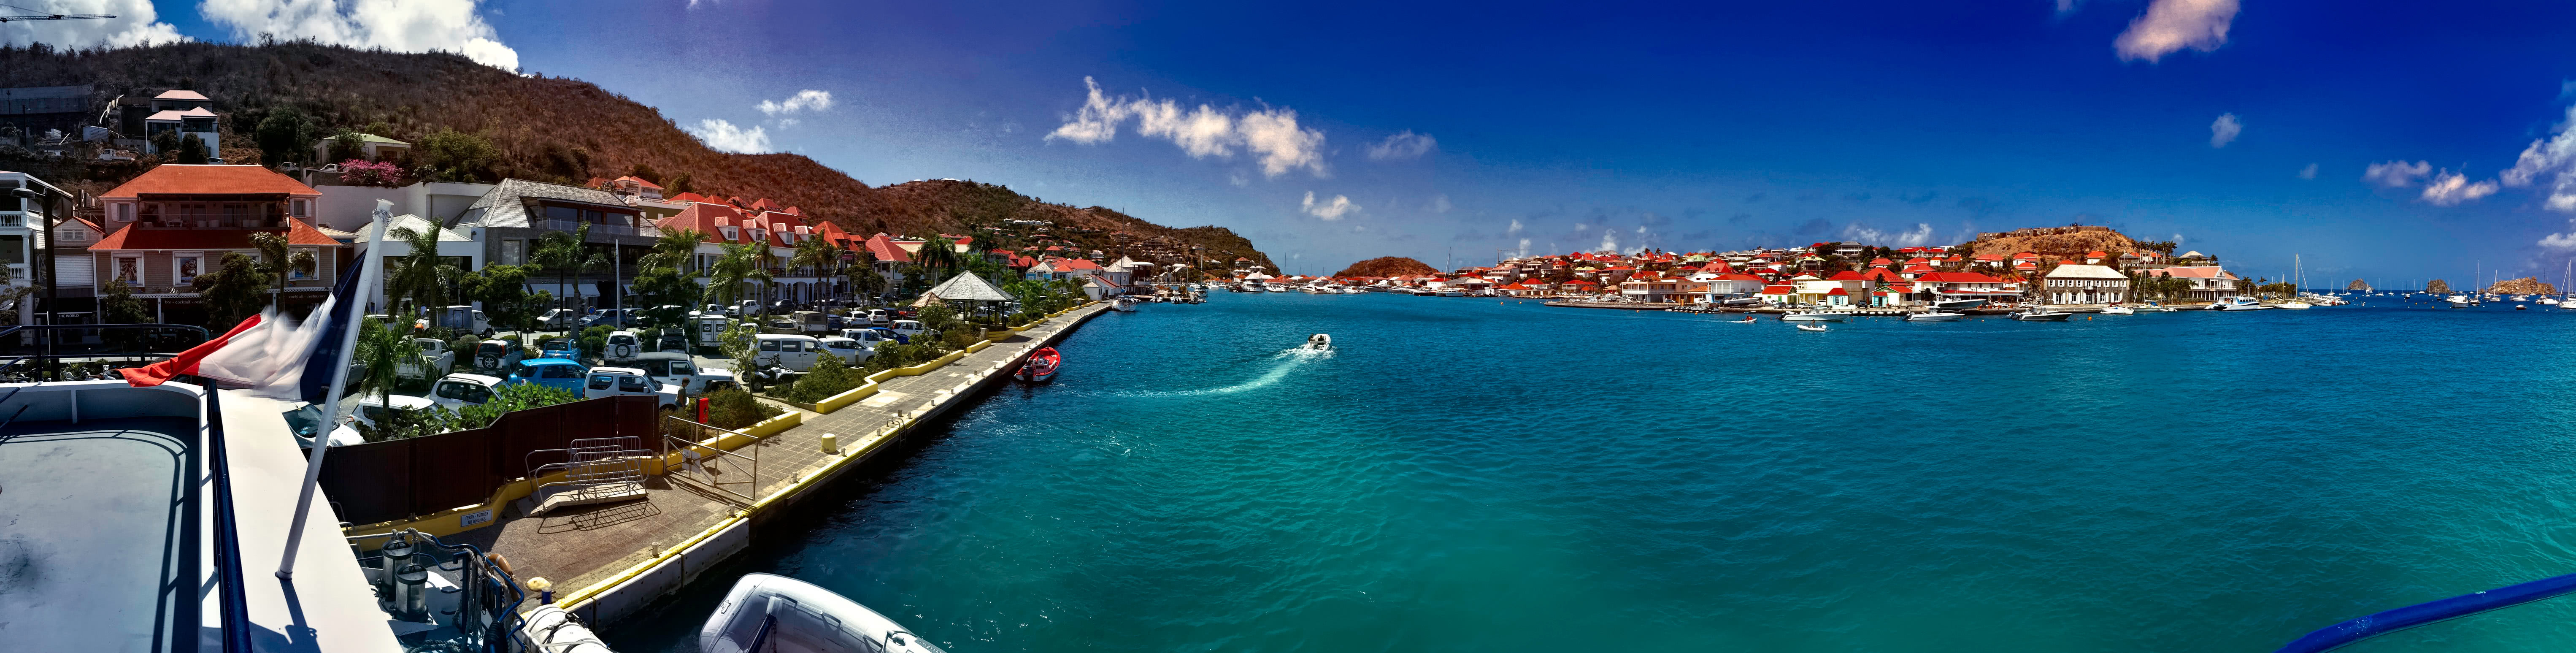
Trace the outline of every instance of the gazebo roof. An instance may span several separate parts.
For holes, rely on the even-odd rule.
[[[925,296],[935,296],[943,300],[954,301],[1010,301],[1016,298],[1001,290],[979,276],[971,273],[962,273],[924,292]]]

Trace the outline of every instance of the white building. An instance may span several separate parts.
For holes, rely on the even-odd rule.
[[[2128,277],[2106,266],[2086,264],[2061,264],[2042,277],[2041,296],[2050,304],[2105,304],[2123,301],[2130,282]]]

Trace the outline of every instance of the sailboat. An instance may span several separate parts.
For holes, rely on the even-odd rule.
[[[2299,288],[2303,287],[2303,270],[2298,255],[2294,253],[2294,273],[2292,281],[2292,289],[2290,301],[2277,304],[2277,308],[2288,309],[2308,309],[2313,306],[2298,296]]]

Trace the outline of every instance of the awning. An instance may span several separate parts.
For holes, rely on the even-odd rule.
[[[557,297],[599,297],[598,287],[595,282],[576,281],[569,285],[569,291],[573,294],[566,294],[567,286],[557,283],[533,283],[527,284],[527,292],[534,294],[541,291]]]

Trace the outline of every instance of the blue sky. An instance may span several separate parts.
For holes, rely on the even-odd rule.
[[[2359,276],[2387,285],[2444,276],[2457,283],[2476,266],[2556,279],[2576,247],[2576,137],[2557,138],[2576,100],[2576,4],[2233,0],[1506,5],[1307,3],[900,3],[686,0],[601,3],[424,1],[386,10],[367,0],[333,12],[283,0],[53,0],[48,6],[130,5],[177,35],[227,41],[263,31],[406,49],[465,49],[524,70],[594,82],[657,108],[723,146],[801,152],[873,185],[944,176],[1000,183],[1053,202],[1108,206],[1168,225],[1222,224],[1252,238],[1294,272],[1331,272],[1356,258],[1401,255],[1463,264],[1494,259],[1497,250],[1680,249],[1859,240],[1886,244],[1950,244],[1978,231],[2084,222],[2181,241],[2254,276],[2287,271],[2293,253],[2304,255],[2313,285]],[[151,34],[149,25],[102,26],[97,43]]]

